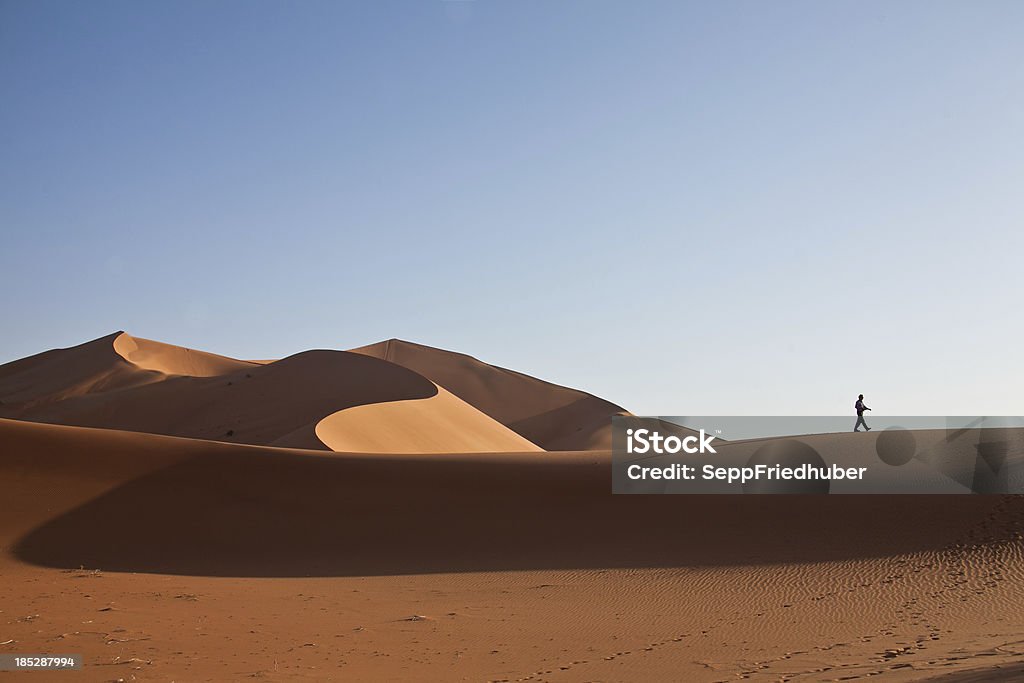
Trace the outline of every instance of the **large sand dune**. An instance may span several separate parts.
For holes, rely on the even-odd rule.
[[[850,680],[878,676],[898,681],[986,667],[975,680],[994,680],[1020,657],[1024,576],[1020,534],[1024,503],[1019,497],[971,496],[714,496],[610,496],[607,453],[498,453],[486,455],[387,455],[291,450],[0,420],[0,479],[7,494],[0,519],[0,602],[6,651],[75,651],[87,656],[89,681],[134,675],[143,680],[307,679],[548,680]]]
[[[1024,649],[1024,498],[1017,496],[611,496],[610,452],[584,449],[608,444],[610,416],[626,411],[598,398],[438,349],[395,341],[351,351],[309,351],[271,362],[242,361],[118,334],[0,366],[0,419],[0,446],[0,652],[82,653],[88,666],[79,674],[54,674],[52,680],[272,680],[731,681],[921,680],[984,681],[1019,677]],[[849,455],[872,445],[875,433],[813,436],[815,447]],[[744,461],[763,441],[723,444],[721,459]]]
[[[308,351],[277,361],[262,363],[238,360],[116,333],[70,349],[57,350],[0,367],[0,416],[51,423],[106,428],[251,444],[403,452],[538,450],[534,444],[410,369],[372,356],[341,351]]]
[[[83,476],[117,486],[37,528],[14,548],[24,560],[60,567],[82,564],[126,571],[223,575],[332,575],[559,568],[718,566],[753,563],[844,561],[939,549],[984,520],[1001,499],[985,497],[907,496],[610,496],[608,452],[430,454],[331,453],[225,444],[132,433],[1,420],[0,434],[9,450],[0,465],[6,473],[40,472],[71,484]],[[21,487],[22,494],[38,498],[50,513],[66,501]]]

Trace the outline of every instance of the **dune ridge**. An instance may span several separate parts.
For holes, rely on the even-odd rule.
[[[154,371],[169,375],[180,375],[196,377],[210,377],[228,374],[258,366],[261,363],[239,360],[219,355],[132,336],[122,331],[113,340],[113,350],[128,362],[142,369]]]
[[[471,356],[395,339],[352,349],[352,352],[376,357],[416,371],[545,450],[598,450],[611,448],[611,417],[618,415],[629,415],[625,409],[588,393],[558,385],[517,372],[485,363]]]
[[[124,430],[231,442],[296,448],[345,449],[387,452],[439,452],[536,451],[539,446],[411,368],[369,354],[324,350],[307,351],[275,361],[259,362],[238,360],[117,332],[75,347],[56,350],[0,366],[0,416],[49,423]]]
[[[0,365],[0,409],[3,416],[30,419],[34,413],[45,406],[81,396],[137,386],[159,381],[163,378],[162,373],[142,368],[129,362],[114,350],[114,343],[124,332],[115,333],[71,347],[51,350]]]

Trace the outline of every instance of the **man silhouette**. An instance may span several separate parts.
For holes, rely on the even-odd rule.
[[[869,411],[872,410],[863,403],[864,395],[860,394],[855,404],[855,408],[858,416],[857,421],[855,425],[854,432],[859,432],[859,428],[862,424],[867,432],[872,430],[866,423],[863,416],[865,411]]]

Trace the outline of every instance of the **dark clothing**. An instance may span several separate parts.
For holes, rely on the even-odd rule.
[[[870,427],[868,427],[864,418],[864,412],[871,409],[865,405],[861,399],[858,399],[855,404],[855,408],[858,416],[858,418],[855,424],[854,431],[857,432],[862,425],[866,431],[870,431]]]

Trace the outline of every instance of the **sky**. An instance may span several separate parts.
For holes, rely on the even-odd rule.
[[[640,415],[843,415],[862,392],[876,415],[1023,415],[1024,245],[1024,2],[565,1],[147,2],[0,0],[0,363],[118,331],[241,358],[276,358],[313,348],[343,349],[395,337],[457,351],[605,397]]]

